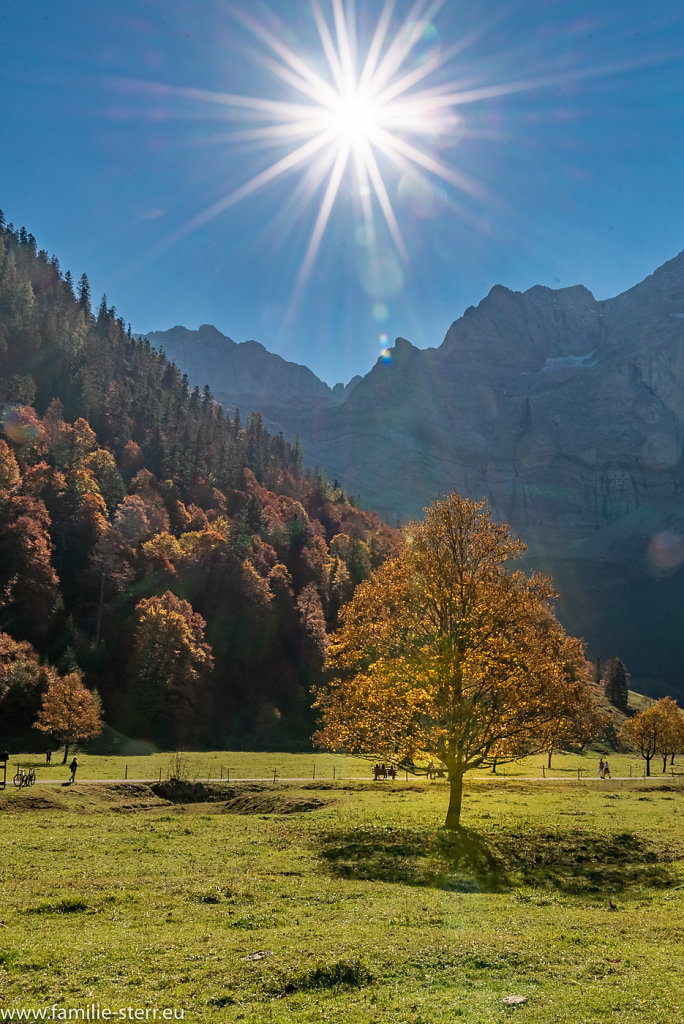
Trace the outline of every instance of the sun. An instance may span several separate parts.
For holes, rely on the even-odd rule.
[[[363,143],[370,142],[377,138],[377,131],[381,124],[381,108],[374,104],[368,96],[352,88],[347,94],[339,97],[338,101],[331,106],[329,114],[329,122],[330,128],[339,138],[343,144],[348,143],[353,147],[360,147]]]
[[[294,193],[301,202],[303,182],[309,202],[319,204],[297,278],[298,288],[308,279],[344,181],[351,175],[362,223],[358,225],[371,242],[378,237],[378,221],[385,224],[399,261],[408,261],[408,253],[387,183],[388,171],[408,182],[415,194],[427,194],[436,178],[458,191],[482,199],[483,189],[441,155],[439,141],[444,135],[453,139],[455,127],[463,121],[456,108],[474,97],[458,89],[446,72],[463,43],[442,48],[437,28],[430,21],[443,5],[443,0],[414,0],[409,17],[396,22],[394,0],[386,0],[365,38],[360,38],[354,0],[328,0],[326,16],[319,0],[310,0],[309,8],[317,31],[319,52],[305,57],[282,40],[287,35],[235,8],[230,13],[258,42],[257,64],[277,80],[279,98],[185,91],[220,107],[222,116],[236,125],[222,136],[229,144],[247,144],[253,152],[263,151],[266,158],[255,174],[176,230],[174,239],[201,226],[230,207],[287,176],[298,176]]]
[[[259,96],[149,83],[132,83],[157,97],[164,93],[208,105],[226,129],[210,139],[229,145],[232,168],[245,165],[233,159],[242,143],[249,155],[251,175],[171,232],[158,245],[165,249],[237,204],[284,180],[294,180],[290,201],[284,200],[281,208],[300,223],[313,220],[292,293],[293,305],[314,265],[338,199],[354,204],[350,225],[356,239],[363,237],[370,259],[364,287],[377,302],[379,320],[384,309],[383,289],[375,286],[374,275],[392,280],[385,294],[397,294],[411,255],[401,227],[407,232],[404,209],[422,220],[442,208],[478,226],[481,212],[501,208],[501,196],[489,192],[482,177],[474,180],[458,163],[462,142],[480,139],[507,140],[506,129],[469,126],[463,113],[467,105],[614,73],[614,64],[552,68],[503,82],[488,80],[492,62],[466,61],[465,51],[486,33],[486,25],[444,45],[435,22],[448,0],[406,0],[407,16],[398,15],[399,0],[364,0],[359,19],[355,0],[304,0],[298,5],[260,4],[260,16],[249,14],[237,4],[224,4],[224,15],[240,24],[257,44],[245,48],[245,56],[261,74],[264,86]],[[289,9],[296,6],[299,12],[293,21]],[[279,20],[278,7],[289,12]]]

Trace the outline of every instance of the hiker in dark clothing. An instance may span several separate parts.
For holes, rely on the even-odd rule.
[[[75,780],[76,773],[78,766],[78,762],[75,756],[70,763],[69,767],[71,774],[69,782],[74,784]]]

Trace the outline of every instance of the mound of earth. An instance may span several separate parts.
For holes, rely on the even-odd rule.
[[[234,790],[222,785],[208,784],[175,778],[152,784],[150,788],[155,795],[173,803],[220,802],[233,795]]]
[[[130,797],[137,797],[144,798],[149,797],[150,785],[143,783],[132,783],[124,780],[124,782],[110,783],[101,786],[101,792],[114,795],[124,795]]]
[[[224,806],[224,810],[229,813],[252,814],[285,814],[312,811],[326,805],[329,802],[314,796],[306,797],[294,796],[283,793],[262,792],[258,793],[241,792],[231,798]]]
[[[53,797],[31,794],[22,794],[13,799],[5,798],[0,800],[0,811],[29,810],[47,810],[64,809],[64,803]]]
[[[205,783],[173,779],[153,784],[150,788],[156,795],[170,802],[178,804],[205,803],[224,803],[223,810],[229,813],[254,814],[281,814],[294,813],[315,810],[329,802],[316,796],[298,796],[258,785],[246,785],[234,786],[218,783]]]

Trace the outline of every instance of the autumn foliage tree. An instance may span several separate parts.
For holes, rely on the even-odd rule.
[[[592,670],[590,666],[584,666],[582,670],[582,679],[579,685],[569,685],[564,705],[559,714],[548,722],[541,732],[545,739],[544,745],[548,755],[547,767],[552,768],[552,755],[555,750],[566,750],[572,748],[583,749],[587,743],[604,733],[612,726],[612,714],[603,712],[596,697],[586,686],[586,679]]]
[[[41,664],[37,653],[30,643],[17,641],[7,634],[0,631],[0,742],[4,746],[19,743],[25,744],[41,706],[42,698],[55,675],[54,668]]]
[[[87,689],[83,684],[79,674],[74,672],[62,677],[54,675],[43,698],[42,706],[35,724],[38,729],[51,735],[65,744],[63,763],[66,763],[70,746],[75,742],[93,737],[102,731],[102,717],[100,700],[97,694]]]
[[[438,757],[446,767],[451,788],[446,827],[459,827],[464,775],[469,771],[546,746],[550,726],[565,718],[568,709],[591,704],[589,675],[580,641],[566,635],[549,607],[553,587],[548,579],[511,571],[507,563],[522,553],[525,545],[513,538],[507,526],[496,523],[484,501],[476,503],[454,494],[428,508],[424,522],[405,529],[403,550],[362,582],[341,614],[342,626],[332,637],[328,658],[331,681],[316,693],[322,724],[314,739],[321,746],[409,762],[423,756]]]
[[[673,765],[675,756],[684,750],[684,713],[672,698],[663,698],[659,703],[666,702],[665,709],[667,724],[663,731],[659,752],[663,759],[663,774],[666,770],[668,756]]]
[[[57,576],[51,562],[50,517],[43,502],[30,496],[13,494],[0,490],[0,626],[13,634],[35,640],[43,635],[57,592]]]
[[[206,694],[204,686],[213,664],[211,648],[204,640],[205,621],[188,603],[167,590],[163,595],[141,600],[136,607],[132,689],[133,712],[138,721],[145,722],[150,736],[166,746],[179,747],[186,742],[193,728],[197,729],[200,722],[206,718]]]
[[[663,758],[663,773],[666,769],[667,757],[675,754],[684,748],[684,715],[673,698],[667,697],[653,703],[643,711],[626,720],[619,733],[619,738],[626,740],[646,760],[646,775],[650,777],[650,764],[653,757],[660,754]]]

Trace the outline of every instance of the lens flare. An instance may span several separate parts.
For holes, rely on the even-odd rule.
[[[650,542],[647,553],[647,558],[653,567],[662,571],[672,571],[678,568],[684,561],[684,537],[668,530],[655,535]]]
[[[6,436],[17,445],[24,446],[31,446],[40,441],[43,435],[43,427],[36,418],[34,411],[29,407],[17,405],[6,405],[2,412],[2,427]]]

